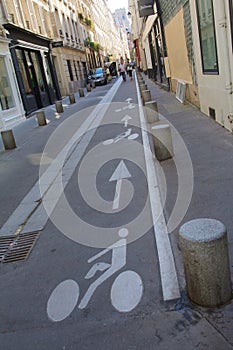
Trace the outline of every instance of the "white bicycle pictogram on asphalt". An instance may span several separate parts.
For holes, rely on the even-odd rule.
[[[133,140],[137,138],[138,138],[139,134],[137,133],[131,134],[132,132],[132,128],[129,128],[127,131],[120,134],[113,139],[109,139],[103,142],[103,145],[109,145],[113,143],[116,143],[122,140],[127,138],[129,140]]]
[[[89,279],[93,278],[98,270],[104,273],[92,283],[90,285],[80,302],[78,306],[79,309],[85,309],[98,286],[99,286],[110,277],[126,265],[127,242],[128,230],[124,228],[121,228],[118,233],[120,239],[113,244],[89,259],[87,263],[91,263],[100,257],[112,250],[112,255],[111,264],[103,262],[98,262],[92,266],[84,278]],[[133,310],[139,303],[142,297],[143,291],[143,285],[141,277],[135,271],[127,270],[120,273],[113,282],[111,289],[111,302],[115,309],[120,312],[128,312]],[[62,321],[70,315],[76,306],[78,302],[80,291],[78,283],[73,280],[65,280],[58,285],[53,291],[49,298],[47,305],[47,312],[49,319],[55,322]]]

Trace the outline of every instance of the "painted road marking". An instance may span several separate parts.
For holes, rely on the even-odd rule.
[[[122,184],[122,180],[124,179],[131,178],[131,175],[126,166],[124,161],[122,160],[117,167],[109,181],[111,182],[116,181],[116,187],[115,194],[114,198],[113,205],[112,209],[115,210],[119,208],[120,203],[120,199]]]
[[[124,121],[124,127],[127,127],[128,125],[129,120],[133,119],[128,115],[127,115],[122,119],[121,120],[123,123]]]
[[[129,140],[133,140],[137,138],[138,138],[139,134],[136,133],[132,134],[131,135],[132,129],[133,128],[129,128],[127,131],[118,135],[113,139],[109,139],[104,141],[103,144],[104,145],[109,145],[113,143],[117,143],[117,142],[121,141],[126,138]]]
[[[77,304],[79,296],[79,285],[75,281],[71,280],[66,280],[61,283],[55,288],[50,297],[47,304],[47,312],[49,319],[55,322],[61,321],[68,317],[72,312]]]
[[[153,220],[154,232],[158,255],[159,262],[163,297],[165,301],[172,300],[180,298],[180,292],[176,269],[175,266],[173,254],[169,238],[165,219],[163,214],[163,210],[157,178],[153,156],[150,150],[150,144],[147,132],[147,126],[145,120],[144,112],[140,95],[137,77],[136,80],[136,84],[139,106],[139,111],[142,134],[142,138],[146,164],[147,177],[149,194],[151,205],[152,216]]]
[[[98,259],[110,251],[112,251],[112,255],[111,264],[98,262],[91,267],[85,277],[87,279],[94,277],[96,272],[100,271],[104,272],[95,281],[91,283],[78,306],[79,310],[86,308],[91,298],[98,287],[109,278],[124,267],[126,264],[127,242],[128,230],[125,228],[121,228],[118,233],[120,239],[108,247],[92,257],[88,261],[89,264]],[[141,278],[135,271],[127,270],[120,273],[116,278],[112,285],[110,297],[112,304],[118,312],[128,312],[133,310],[140,302],[143,294],[143,283]],[[47,303],[47,312],[49,319],[55,322],[62,321],[70,315],[73,311],[78,302],[80,292],[79,285],[74,280],[67,280],[60,283],[52,292]]]
[[[118,80],[111,88],[103,99],[93,110],[88,117],[58,155],[25,197],[6,222],[2,227],[0,231],[0,237],[5,236],[12,235],[18,232],[19,228],[23,227],[29,231],[33,228],[34,231],[35,227],[35,219],[40,229],[44,227],[48,219],[48,215],[43,209],[43,203],[38,202],[38,198],[36,193],[35,188],[39,188],[42,192],[39,199],[42,199],[62,171],[63,168],[66,169],[66,164],[64,164],[66,156],[76,143],[75,149],[70,158],[74,155],[72,159],[73,163],[73,167],[70,172],[69,176],[63,188],[64,189],[88,146],[87,142],[91,142],[91,138],[95,133],[97,128],[101,122],[112,100],[123,81]],[[53,199],[50,204],[50,211],[52,212],[57,203],[57,199]],[[38,208],[41,214],[39,218],[37,216],[37,212]],[[90,129],[90,133],[86,132]],[[82,140],[77,144],[78,140]],[[28,204],[25,206],[25,201]],[[78,157],[77,154],[77,149],[78,151]],[[76,112],[73,116],[77,114]]]
[[[129,103],[134,99],[131,98],[127,98],[125,101]]]

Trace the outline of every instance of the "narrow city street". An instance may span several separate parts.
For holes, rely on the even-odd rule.
[[[232,349],[232,306],[228,305],[217,311],[209,311],[191,304],[186,295],[183,269],[177,239],[176,227],[170,237],[166,227],[166,219],[171,213],[177,186],[175,168],[171,160],[160,163],[154,158],[152,141],[141,100],[136,74],[132,81],[128,78],[124,83],[120,77],[105,85],[94,89],[83,98],[76,96],[76,104],[70,105],[67,98],[63,99],[64,113],[57,113],[54,105],[44,108],[49,125],[39,127],[34,116],[14,128],[17,148],[11,151],[1,151],[0,163],[5,166],[0,179],[1,187],[0,199],[2,204],[0,239],[2,246],[13,243],[18,247],[11,257],[1,252],[3,259],[0,264],[0,348],[4,350],[17,349],[21,350],[122,349]],[[169,117],[169,105],[177,106],[174,117],[186,117],[191,114],[197,118],[202,118],[201,113],[191,106],[179,104],[171,94],[151,84],[150,88],[157,101],[161,101],[160,118]],[[205,128],[219,128],[218,133],[225,133],[229,148],[233,148],[229,133],[211,121]],[[188,217],[198,216],[198,204],[191,202],[192,213],[188,212]],[[210,216],[218,209],[210,207]],[[26,250],[30,253],[19,262]],[[15,233],[22,242],[17,245]],[[165,199],[164,180],[168,191]],[[182,165],[187,164],[184,152]],[[186,209],[178,225],[186,215]],[[174,141],[178,139],[173,131]],[[185,131],[181,133],[185,139]]]

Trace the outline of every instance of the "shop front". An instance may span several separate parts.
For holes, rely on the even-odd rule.
[[[18,84],[26,115],[29,115],[36,110],[47,106],[54,103],[56,99],[60,99],[60,93],[57,80],[50,49],[50,40],[41,36],[36,35],[32,33],[29,33],[25,30],[17,28],[9,24],[5,25],[5,26],[9,33],[9,37],[11,40],[10,49]]]
[[[19,92],[12,62],[11,57],[9,50],[9,40],[6,38],[0,37],[0,129],[2,130],[11,127],[25,119],[25,114],[21,98]]]

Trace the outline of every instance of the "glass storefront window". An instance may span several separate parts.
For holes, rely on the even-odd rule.
[[[34,52],[30,52],[33,66],[34,66],[36,76],[38,85],[40,92],[44,92],[46,91],[44,81],[41,70],[39,62],[39,56]]]
[[[30,78],[29,80],[28,77],[29,73],[27,69],[26,71],[26,64],[30,64],[30,62],[27,63],[22,50],[17,49],[16,52],[18,63],[19,65],[22,78],[25,92],[28,96],[29,95],[33,93],[33,83]]]
[[[0,57],[0,102],[2,110],[7,110],[11,108],[15,107],[14,99],[8,76],[5,62],[3,57]]]
[[[199,32],[201,49],[202,59],[203,73],[218,73],[218,62],[216,44],[215,29],[214,20],[213,5],[212,0],[196,0],[197,8],[198,20],[199,28]]]

